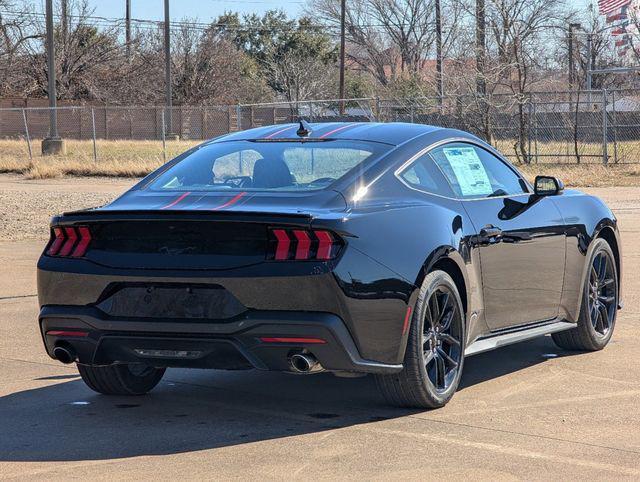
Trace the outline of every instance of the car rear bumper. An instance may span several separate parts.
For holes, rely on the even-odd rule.
[[[340,322],[340,332],[346,331],[347,337],[337,335],[344,346],[354,345],[355,349],[344,349],[354,354],[353,358],[373,361],[383,366],[400,366],[404,358],[407,335],[404,322],[408,307],[414,304],[415,286],[397,278],[393,272],[357,250],[346,249],[338,262],[311,263],[301,262],[269,262],[227,270],[173,270],[109,268],[83,259],[71,259],[42,256],[38,263],[38,297],[45,319],[49,310],[66,310],[63,315],[81,314],[96,330],[115,335],[121,330],[151,336],[158,333],[211,337],[239,335],[250,320],[263,317],[270,323],[290,325],[292,319],[302,325],[314,321],[321,315],[326,319],[328,314]],[[237,320],[244,320],[242,327],[231,328]],[[339,368],[350,367],[353,363],[340,363]]]
[[[252,310],[229,320],[212,322],[207,320],[128,319],[109,317],[93,306],[74,306],[46,305],[41,308],[39,319],[41,332],[48,353],[51,357],[56,346],[71,347],[79,363],[98,365],[141,362],[160,367],[183,367],[229,369],[255,368],[260,369],[290,371],[289,359],[292,353],[304,352],[312,354],[326,370],[368,373],[393,373],[401,370],[402,365],[380,363],[362,358],[344,322],[336,315],[318,312]],[[300,339],[279,341],[283,338]]]

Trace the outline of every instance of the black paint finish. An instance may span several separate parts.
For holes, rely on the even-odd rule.
[[[426,274],[434,268],[447,270],[456,281],[463,300],[468,345],[481,337],[535,322],[556,319],[576,322],[593,239],[603,237],[612,244],[621,277],[621,252],[616,218],[599,198],[568,190],[547,198],[529,194],[473,200],[458,200],[412,189],[395,175],[402,166],[431,147],[452,140],[480,146],[499,156],[490,146],[464,132],[410,124],[313,124],[312,138],[336,131],[330,138],[383,142],[394,146],[388,153],[319,191],[299,192],[251,192],[235,203],[239,191],[187,193],[178,200],[176,193],[152,192],[144,188],[166,165],[105,207],[55,216],[54,225],[90,225],[97,238],[84,259],[65,259],[43,255],[37,263],[41,329],[49,354],[57,342],[76,346],[82,362],[118,363],[134,337],[164,340],[161,347],[189,346],[200,338],[217,368],[225,365],[210,351],[221,343],[235,354],[229,368],[238,368],[243,360],[258,368],[287,370],[286,359],[291,350],[310,349],[324,366],[333,370],[392,372],[400,369],[406,345],[405,317]],[[272,226],[330,230],[345,241],[337,260],[268,262],[263,255],[267,245],[267,229]],[[297,345],[269,346],[259,341],[259,336],[286,336],[322,337],[328,344],[315,346]],[[262,139],[287,126],[269,126],[226,136],[210,142],[225,142],[235,139]],[[91,332],[87,340],[60,339],[43,334],[50,329],[81,328]],[[216,290],[216,300],[205,301],[207,290]],[[145,299],[145,286],[157,291]],[[273,140],[289,138],[285,130]],[[121,350],[112,337],[123,340]],[[211,314],[222,305],[219,317]],[[99,349],[106,340],[109,351]],[[125,302],[126,293],[136,299]],[[115,299],[113,286],[120,287]],[[185,308],[192,300],[193,310]]]

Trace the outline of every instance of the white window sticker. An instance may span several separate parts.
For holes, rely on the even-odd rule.
[[[454,148],[444,148],[443,152],[453,171],[461,190],[463,196],[479,196],[491,194],[493,190],[485,169],[476,151],[473,147],[458,147]]]

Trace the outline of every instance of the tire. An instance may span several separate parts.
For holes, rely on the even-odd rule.
[[[141,395],[145,394],[154,388],[161,380],[165,372],[165,368],[155,368],[140,364],[118,364],[106,366],[95,366],[78,364],[77,366],[80,374],[86,385],[93,390],[99,393],[107,395]]]
[[[553,340],[557,346],[566,350],[595,351],[603,349],[608,343],[613,333],[616,321],[618,302],[618,277],[614,254],[606,240],[599,238],[594,241],[595,245],[588,263],[589,271],[584,282],[582,299],[579,316],[576,328],[561,332],[552,334]],[[597,279],[594,293],[594,278]],[[606,261],[603,269],[602,265],[602,259]],[[594,310],[594,300],[598,301]]]
[[[437,270],[430,273],[426,276],[421,288],[412,317],[402,371],[396,374],[375,376],[377,384],[388,403],[401,407],[424,408],[438,408],[443,406],[451,399],[458,387],[463,367],[466,335],[465,318],[463,307],[458,290],[453,280],[446,272]],[[438,304],[434,317],[434,298]],[[440,319],[436,323],[432,323],[432,319]]]

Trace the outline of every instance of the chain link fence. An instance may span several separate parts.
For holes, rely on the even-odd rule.
[[[312,101],[228,106],[132,107],[90,106],[57,108],[58,133],[66,142],[67,152],[63,159],[77,164],[106,161],[155,166],[202,141],[231,132],[266,125],[294,122],[301,117],[313,122],[357,121],[404,122],[429,124],[470,131],[494,145],[515,163],[536,163],[567,164],[596,163],[640,163],[640,90],[599,91],[584,92],[551,92],[522,95],[457,96],[453,97],[394,100],[373,98]],[[41,141],[49,135],[49,108],[10,108],[0,110],[0,169],[27,162],[41,156]]]
[[[585,163],[640,163],[640,90],[613,91],[599,90],[586,92],[553,92],[522,95],[454,96],[439,98],[421,98],[408,100],[370,99],[347,100],[341,112],[339,101],[311,101],[286,103],[243,105],[240,111],[242,129],[281,122],[291,122],[301,117],[314,121],[371,121],[420,123],[469,131],[488,141],[516,163],[580,164]]]

